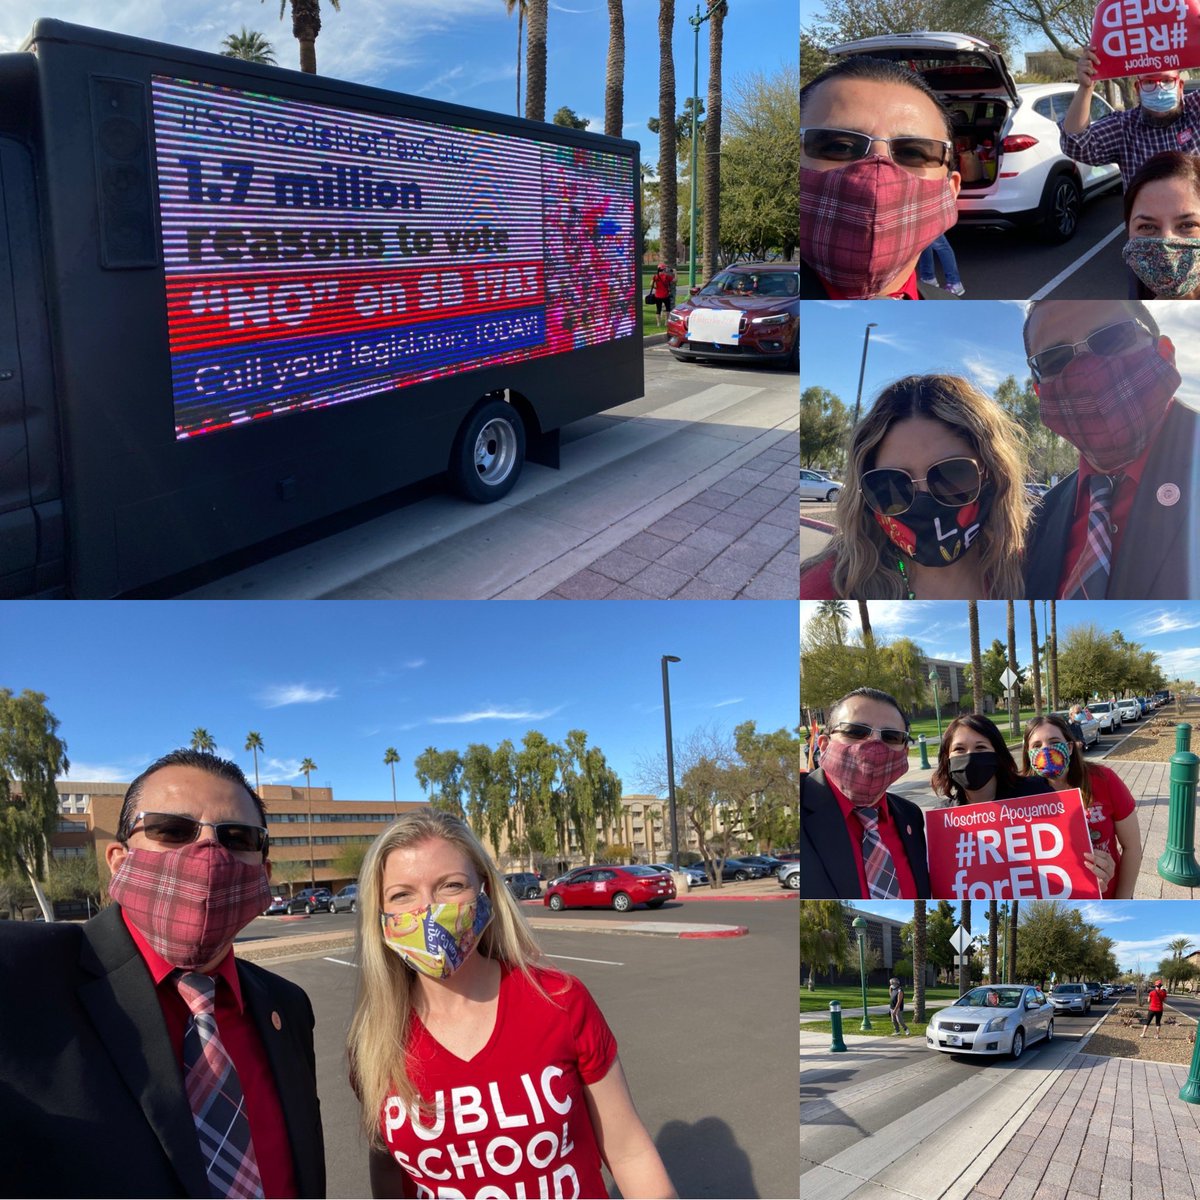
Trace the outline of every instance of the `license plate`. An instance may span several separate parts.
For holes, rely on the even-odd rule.
[[[950,1034],[952,1035],[947,1035],[947,1043],[952,1046],[962,1046],[963,1040],[960,1035]]]

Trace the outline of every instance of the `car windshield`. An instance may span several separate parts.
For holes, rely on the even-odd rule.
[[[1083,989],[1083,984],[1064,984],[1062,985],[1056,985],[1052,990],[1052,994],[1079,994]]]
[[[954,1004],[969,1007],[988,1007],[1015,1008],[1019,1006],[1023,988],[1017,987],[996,986],[994,987],[982,987],[974,989],[958,999]]]
[[[720,273],[705,285],[698,294],[704,296],[750,296],[788,298],[799,295],[799,274],[790,272],[761,272],[729,270]]]

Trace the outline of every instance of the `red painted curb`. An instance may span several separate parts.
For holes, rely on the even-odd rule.
[[[682,932],[677,936],[682,939],[723,938],[746,936],[749,931],[747,927],[731,927],[725,930],[696,932]]]
[[[815,518],[806,517],[802,515],[799,518],[800,525],[817,531],[832,534],[837,528],[833,525]]]

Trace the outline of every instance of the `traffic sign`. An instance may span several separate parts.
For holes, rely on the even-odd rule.
[[[1000,680],[1006,689],[1011,690],[1019,681],[1019,677],[1013,672],[1011,668],[1006,666],[1005,671],[1000,675]]]
[[[950,943],[960,955],[965,954],[967,946],[971,943],[971,934],[959,925],[949,939]]]

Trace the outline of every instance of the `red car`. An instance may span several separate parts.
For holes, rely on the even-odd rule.
[[[675,885],[670,875],[642,865],[622,866],[596,865],[574,869],[550,884],[543,898],[543,904],[556,911],[569,907],[610,907],[623,913],[636,904],[645,904],[651,908],[657,908],[676,896]]]
[[[667,346],[679,361],[704,359],[777,362],[789,370],[799,370],[799,269],[795,263],[745,263],[725,268],[670,312],[667,327]]]

